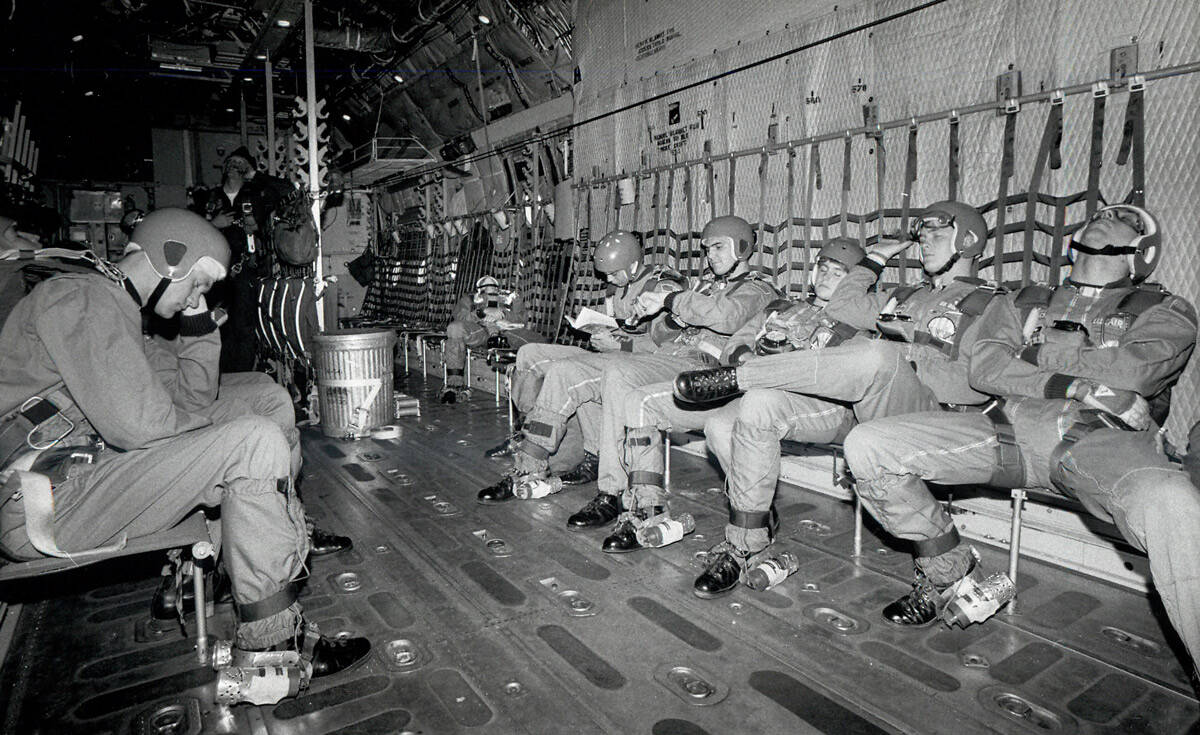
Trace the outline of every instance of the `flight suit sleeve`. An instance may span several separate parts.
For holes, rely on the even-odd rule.
[[[1050,373],[1019,358],[1023,343],[1022,320],[1010,296],[993,298],[978,319],[971,324],[960,345],[961,355],[968,360],[968,376],[971,387],[981,393],[1004,397],[1043,397]]]
[[[1145,396],[1155,395],[1173,383],[1184,368],[1195,346],[1197,334],[1197,318],[1195,310],[1187,301],[1174,296],[1170,296],[1142,313],[1114,346],[1108,347],[1082,343],[1048,342],[1028,348],[1022,352],[1022,358],[1055,375],[1046,388],[1046,398],[1064,397],[1066,388],[1074,378],[1085,378],[1114,389],[1130,390]]]
[[[664,304],[664,309],[689,326],[706,328],[719,334],[731,335],[765,305],[779,296],[773,287],[765,281],[751,280],[751,281],[733,285],[724,291],[710,295],[688,290],[669,294]]]
[[[726,343],[720,358],[720,362],[727,365],[732,364],[733,357],[747,351],[753,352],[757,336],[769,316],[771,309],[767,309],[759,312],[735,332]]]
[[[55,293],[48,294],[45,310],[36,317],[35,329],[75,403],[106,442],[125,451],[141,448],[153,442],[209,425],[211,420],[177,407],[171,395],[159,380],[145,355],[140,322],[125,315],[114,300],[125,296],[89,288],[76,288],[78,282],[63,278]]]
[[[882,267],[868,258],[850,270],[838,285],[825,308],[825,313],[831,318],[849,325],[860,330],[875,330],[878,315],[885,305],[889,297],[886,293],[872,292],[871,288],[876,284],[882,272]]]
[[[149,338],[144,345],[148,361],[166,390],[172,395],[176,405],[186,410],[200,410],[210,405],[217,399],[219,384],[219,365],[221,345],[219,331],[214,329],[211,333],[198,336],[181,335],[171,341],[157,335]]]

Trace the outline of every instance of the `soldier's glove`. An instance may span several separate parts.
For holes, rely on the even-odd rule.
[[[1149,427],[1151,421],[1148,402],[1136,392],[1120,389],[1115,389],[1084,379],[1076,379],[1072,384],[1068,395],[1086,405],[1118,418],[1134,430],[1143,430]]]

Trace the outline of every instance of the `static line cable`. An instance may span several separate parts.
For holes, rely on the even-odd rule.
[[[911,8],[835,33],[823,38],[740,66],[653,96],[643,100],[625,105],[561,127],[542,135],[499,149],[456,161],[456,165],[474,162],[499,153],[517,149],[532,142],[537,142],[566,133],[572,130],[683,92],[778,60],[905,17],[944,3],[949,0],[929,0]],[[383,185],[401,182],[441,169],[440,165],[414,172],[399,174],[396,182],[383,181]]]

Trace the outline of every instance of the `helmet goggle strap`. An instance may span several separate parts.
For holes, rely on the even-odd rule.
[[[933,212],[918,218],[912,227],[910,233],[912,241],[918,242],[921,232],[950,228],[954,228],[954,252],[944,265],[936,271],[931,272],[927,271],[929,276],[936,277],[948,272],[958,261],[961,257],[961,250],[958,246],[958,236],[956,222],[956,218],[952,215],[942,212]],[[923,264],[924,260],[923,254],[921,258]]]

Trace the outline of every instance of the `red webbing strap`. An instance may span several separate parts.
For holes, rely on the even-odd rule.
[[[794,208],[795,184],[795,171],[796,153],[794,148],[789,146],[787,150],[788,159],[787,166],[786,239],[787,265],[787,293],[790,294],[793,277],[792,256]],[[778,248],[777,248],[775,264],[776,271],[778,271]]]
[[[1048,285],[1055,286],[1061,283],[1060,272],[1064,261],[1063,252],[1063,243],[1066,236],[1066,209],[1067,205],[1065,200],[1059,199],[1056,204],[1054,213],[1055,219],[1050,251],[1050,266],[1046,281]]]
[[[1006,115],[1002,143],[1002,154],[999,181],[999,189],[996,202],[996,219],[993,267],[994,280],[999,283],[1003,283],[1003,264],[1007,203],[1009,184],[1014,168],[1014,150],[1016,123],[1019,107],[1014,106],[1006,111]],[[976,276],[978,269],[978,259],[972,262],[971,277]]]
[[[612,226],[611,217],[614,210],[613,201],[615,198],[619,207],[619,197],[617,196],[615,183],[610,183],[605,186],[604,215],[604,234],[613,230]],[[513,223],[514,230],[517,224]]]
[[[629,229],[635,232],[641,232],[641,182],[642,178],[640,174],[635,174],[631,177],[634,185],[633,216],[633,220]]]
[[[803,278],[802,282],[806,287],[809,282],[809,263],[811,252],[811,243],[812,205],[815,189],[820,187],[820,169],[819,146],[815,143],[810,146],[810,157],[802,215],[804,223],[803,234],[804,251],[802,262],[802,272]]]
[[[1097,208],[1099,195],[1099,183],[1103,157],[1103,143],[1105,110],[1108,88],[1105,83],[1100,82],[1093,86],[1093,112],[1091,146],[1086,197],[1086,217],[1090,218]]]
[[[672,245],[672,236],[675,232],[673,218],[675,179],[676,168],[671,168],[668,172],[667,178],[664,233],[666,237],[668,251]],[[678,270],[679,264],[679,257],[685,241],[684,237],[676,237],[674,241],[675,257],[670,266]],[[670,262],[664,253],[664,264]]]
[[[686,273],[690,275],[693,271],[693,253],[695,248],[694,235],[694,198],[695,184],[693,180],[691,166],[687,165],[684,169],[685,173],[684,192],[686,203],[686,220],[688,249],[687,254],[687,268]]]
[[[760,154],[758,171],[759,181],[759,203],[757,237],[757,252],[762,253],[765,249],[765,228],[767,192],[767,178],[769,163],[769,156],[764,147],[764,151]],[[778,258],[776,245],[774,249],[776,262]],[[771,276],[773,281],[776,275],[773,269]]]
[[[910,229],[909,224],[911,205],[911,196],[914,183],[917,177],[917,125],[914,123],[909,126],[909,130],[903,188],[901,196],[900,231],[902,237],[906,237]],[[906,254],[902,252],[899,256],[898,266],[899,266],[898,282],[904,285],[907,281],[908,260]]]
[[[540,236],[541,232],[540,221],[541,208],[540,203],[540,167],[538,154],[536,145],[530,163],[532,170],[532,200],[529,204],[530,210],[530,234],[532,249],[534,253],[540,252]],[[618,209],[618,228],[620,214]]]
[[[709,219],[715,218],[717,214],[715,195],[715,174],[714,165],[711,159],[712,146],[710,140],[704,141],[704,163],[707,179],[707,192],[710,208]]]
[[[622,206],[620,188],[620,180],[614,180],[611,184],[611,190],[613,194],[612,202],[615,221],[611,228],[606,228],[606,233],[616,229],[621,229],[621,216]]]
[[[1145,157],[1144,152],[1144,88],[1139,83],[1136,87],[1131,81],[1121,144],[1117,159],[1117,165],[1124,166],[1132,155],[1132,188],[1129,198],[1130,203],[1144,207],[1145,197],[1144,187],[1145,183],[1144,174]]]
[[[876,162],[876,217],[877,230],[876,234],[879,239],[883,239],[884,235],[884,189],[886,177],[886,150],[884,146],[882,131],[872,135],[875,148]],[[867,249],[865,231],[865,226],[860,231],[860,244],[865,251]]]
[[[842,177],[841,207],[840,222],[840,235],[848,238],[848,220],[849,196],[852,184],[851,178],[852,170],[851,154],[852,138],[848,133],[844,141]]]
[[[957,201],[960,176],[960,140],[959,136],[960,128],[960,119],[957,113],[952,113],[949,119],[948,180],[948,199]]]
[[[1052,150],[1056,149],[1057,143],[1061,141],[1063,101],[1062,96],[1056,96],[1051,103],[1051,108],[1046,121],[1031,177],[1026,200],[1025,217],[1024,246],[1022,262],[1022,287],[1031,284],[1031,270],[1033,259],[1035,226],[1037,210],[1037,201],[1041,188],[1041,181]]]
[[[651,206],[653,213],[651,225],[653,236],[653,244],[656,249],[660,242],[661,210],[661,172],[655,172]]]
[[[729,161],[728,172],[729,177],[727,189],[727,202],[726,215],[734,215],[736,199],[736,186],[737,176],[736,171],[737,157],[730,157]],[[715,202],[714,204],[714,216],[715,214]]]

